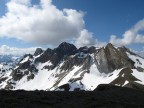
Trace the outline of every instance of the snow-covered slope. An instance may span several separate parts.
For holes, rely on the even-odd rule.
[[[12,79],[12,78],[11,74],[13,69],[21,58],[23,56],[17,55],[0,55],[0,88],[5,88],[8,87],[6,86],[10,84],[7,82]]]
[[[0,80],[3,79],[0,83],[0,89],[11,89],[15,90],[19,89],[30,90],[51,90],[49,91],[55,90],[59,90],[61,91],[66,90],[70,91],[79,90],[93,90],[100,84],[106,83],[107,84],[113,84],[121,86],[132,87],[133,85],[138,88],[143,88],[144,82],[143,77],[144,79],[144,59],[128,50],[127,48],[123,47],[116,48],[111,44],[109,44],[105,47],[100,48],[94,47],[82,47],[78,49],[73,45],[68,43],[64,42],[54,49],[48,49],[44,52],[41,48],[37,49],[34,55],[27,54],[21,59],[16,67],[12,70],[6,72],[1,75]],[[7,77],[7,79],[3,78]]]

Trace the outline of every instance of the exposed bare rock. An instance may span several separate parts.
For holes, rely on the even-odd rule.
[[[122,69],[118,76],[115,80],[110,83],[116,85],[124,86],[124,83],[127,81],[131,83],[132,82],[139,81],[137,78],[132,75],[133,72],[130,67],[125,67],[127,68]]]
[[[43,53],[43,50],[41,48],[37,48],[34,54],[34,56],[37,56]]]

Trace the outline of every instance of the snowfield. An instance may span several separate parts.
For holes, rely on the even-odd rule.
[[[27,77],[26,76],[21,79],[21,80],[16,83],[14,91],[15,90],[21,89],[28,90],[55,90],[57,86],[58,87],[65,84],[69,83],[70,84],[71,88],[70,91],[72,91],[76,88],[81,88],[81,90],[89,90],[89,91],[93,90],[100,84],[108,84],[116,78],[117,78],[119,73],[121,70],[122,69],[116,70],[113,72],[108,74],[102,73],[99,72],[96,66],[96,65],[93,64],[90,69],[90,73],[85,73],[83,78],[79,81],[77,81],[74,83],[70,83],[70,79],[78,78],[80,77],[80,73],[84,72],[83,71],[76,75],[74,75],[77,71],[81,69],[81,67],[73,67],[75,68],[71,71],[65,74],[64,78],[62,78],[59,84],[55,87],[53,87],[53,86],[58,79],[59,78],[55,77],[56,75],[60,73],[60,71],[59,69],[55,69],[50,71],[48,71],[45,69],[41,70],[44,65],[45,67],[45,64],[52,64],[50,63],[46,63],[42,64],[38,64],[40,65],[38,66],[40,71],[39,70],[38,74],[35,74],[35,76],[33,80],[27,81]],[[82,86],[81,84],[82,82]]]
[[[73,45],[64,43],[57,49],[49,49],[44,52],[38,53],[40,54],[35,56],[29,54],[25,56],[14,68],[9,65],[0,64],[0,89],[4,89],[17,90],[21,89],[28,90],[45,90],[49,91],[58,90],[62,91],[65,89],[59,87],[66,85],[69,87],[69,91],[74,91],[75,89],[91,91],[95,89],[99,84],[113,84],[120,86],[124,86],[132,82],[135,82],[139,84],[144,85],[144,59],[136,54],[130,53],[127,49],[123,47],[122,49],[122,53],[120,49],[115,47],[111,44],[109,44],[105,47],[100,48],[92,47],[91,49],[87,48],[81,48],[80,50],[76,49]],[[71,48],[73,52],[70,55]],[[125,69],[127,71],[121,71]],[[120,66],[118,65],[120,61]],[[69,52],[65,52],[68,50]]]

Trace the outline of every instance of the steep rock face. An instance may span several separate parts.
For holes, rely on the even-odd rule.
[[[102,48],[98,51],[99,52],[95,54],[95,59],[97,67],[100,72],[109,73],[110,72],[108,68],[108,62],[107,57],[105,51],[105,50],[106,49]]]
[[[34,56],[37,56],[41,54],[42,52],[43,54],[43,50],[41,48],[37,48],[34,54]]]
[[[126,50],[123,52],[124,49],[121,49],[121,52],[120,50],[115,48],[113,45],[109,43],[105,48],[98,49],[94,54],[95,54],[95,61],[99,71],[101,72],[108,73],[109,73],[115,70],[116,69],[120,69],[124,67],[128,67],[128,66],[132,68],[136,68],[134,66],[134,62],[129,58],[128,57],[126,53],[125,54]]]
[[[64,42],[62,43],[55,49],[53,50],[55,50],[63,55],[71,55],[75,53],[77,49],[73,44],[69,44],[69,43]]]
[[[119,69],[124,67],[128,67],[128,66],[132,68],[134,68],[134,62],[132,60],[128,58],[129,57],[125,55],[127,54],[124,54],[120,51],[116,49],[113,45],[109,43],[105,48],[105,52],[108,63],[108,70],[112,72],[113,71],[116,69]]]
[[[47,50],[43,52],[41,56],[35,59],[35,63],[40,62],[40,63],[44,63],[51,59],[51,57],[52,57],[54,53],[52,49],[48,48]]]
[[[74,66],[82,66],[83,68],[83,70],[89,69],[90,65],[90,59],[91,59],[90,55],[86,55],[86,56],[82,58],[76,55],[77,56],[72,57],[68,57],[64,59],[65,61],[62,65],[60,69],[65,71],[69,70],[67,71],[71,70]]]

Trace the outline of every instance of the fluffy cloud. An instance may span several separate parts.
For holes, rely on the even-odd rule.
[[[85,29],[81,31],[80,35],[75,42],[75,44],[77,47],[88,46],[95,46],[100,47],[106,45],[106,43],[105,42],[101,42],[94,38],[93,33],[89,32],[89,31]]]
[[[84,16],[84,12],[75,10],[73,9],[65,9],[61,10],[56,8],[57,7],[52,4],[52,0],[40,0],[40,1],[39,5],[33,5],[31,4],[31,0],[11,0],[6,4],[8,12],[2,17],[0,19],[0,37],[5,37],[14,38],[28,42],[32,42],[37,44],[40,45],[55,45],[59,44],[64,41],[73,41],[76,45],[77,47],[93,45],[98,46],[105,44],[106,43],[100,42],[94,38],[93,33],[92,33],[85,29],[85,23],[83,18]]]
[[[83,18],[84,14],[83,12],[74,10],[75,9],[66,9],[60,10],[56,8],[57,7],[53,5],[51,0],[40,0],[40,1],[39,5],[33,5],[31,4],[31,0],[11,0],[6,4],[8,12],[2,17],[0,19],[0,37],[7,36],[7,37],[19,39],[28,42],[32,42],[36,43],[40,45],[45,44],[57,44],[63,41],[73,40],[77,38],[79,38],[78,37],[85,26]]]
[[[77,39],[75,43],[76,46],[78,47],[85,46],[94,45],[95,44],[95,40],[93,40],[93,34],[89,32],[87,31],[89,30],[83,29],[85,30],[81,31],[80,35]]]
[[[125,45],[129,45],[135,43],[139,43],[143,44],[144,42],[144,35],[139,33],[142,31],[144,31],[144,19],[141,20],[137,23],[129,30],[128,30],[123,34],[123,38],[117,38],[117,36],[113,35],[111,36],[110,41],[112,43],[118,46]]]
[[[10,47],[6,45],[2,45],[1,47],[0,45],[0,55],[22,55],[27,53],[28,54],[33,54],[35,52],[36,48],[37,47],[27,48],[22,48]]]

